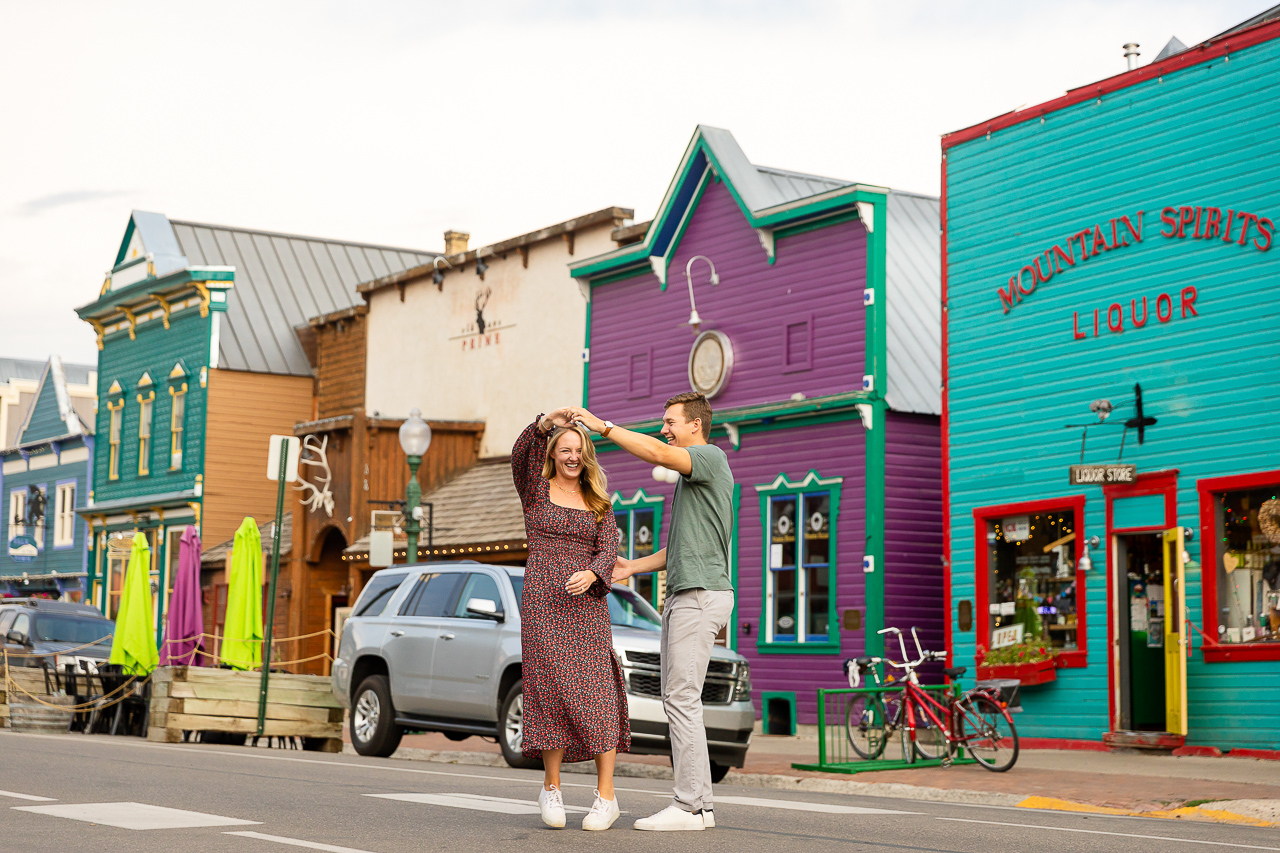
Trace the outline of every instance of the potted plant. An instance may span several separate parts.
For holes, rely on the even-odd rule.
[[[1018,679],[1023,686],[1032,686],[1050,682],[1056,679],[1055,659],[1051,651],[1045,647],[1032,643],[1021,643],[1015,645],[988,650],[979,645],[977,659],[978,680],[1004,678]]]

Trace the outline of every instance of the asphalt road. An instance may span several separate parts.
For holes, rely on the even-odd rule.
[[[1280,850],[1280,830],[1183,821],[1074,815],[1023,809],[717,786],[717,828],[702,833],[638,834],[630,828],[633,820],[662,808],[670,794],[665,782],[619,778],[620,821],[607,833],[586,833],[576,828],[592,799],[590,777],[566,776],[570,826],[558,832],[541,826],[535,803],[540,775],[534,772],[291,751],[194,745],[159,745],[131,738],[20,735],[0,733],[0,848],[1,853],[73,853],[104,850],[269,853],[311,849],[341,853],[420,853],[424,851],[634,850],[638,842],[658,851],[814,851],[828,848],[855,851],[973,851],[977,853],[1024,853],[1028,850],[1121,851]]]

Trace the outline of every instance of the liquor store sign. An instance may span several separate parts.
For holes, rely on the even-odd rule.
[[[1127,483],[1134,483],[1137,479],[1136,465],[1128,464],[1117,464],[1113,465],[1070,465],[1069,481],[1071,485],[1105,485]]]

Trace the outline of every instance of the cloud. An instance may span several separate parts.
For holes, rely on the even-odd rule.
[[[24,202],[16,207],[15,211],[19,216],[28,217],[35,216],[56,208],[71,206],[128,195],[133,191],[127,190],[79,190],[50,194]]]

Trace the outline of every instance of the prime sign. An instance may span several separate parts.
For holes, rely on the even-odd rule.
[[[1143,242],[1143,209],[1132,215],[1124,215],[1085,228],[1065,238],[1065,246],[1054,245],[1044,250],[1009,278],[1007,286],[996,288],[1003,314],[1007,314],[1025,297],[1031,295],[1042,284],[1097,255]],[[1253,213],[1209,206],[1163,207],[1160,214],[1161,224],[1160,236],[1169,239],[1219,240],[1241,246],[1251,246],[1258,251],[1269,251],[1275,232],[1274,220]]]

